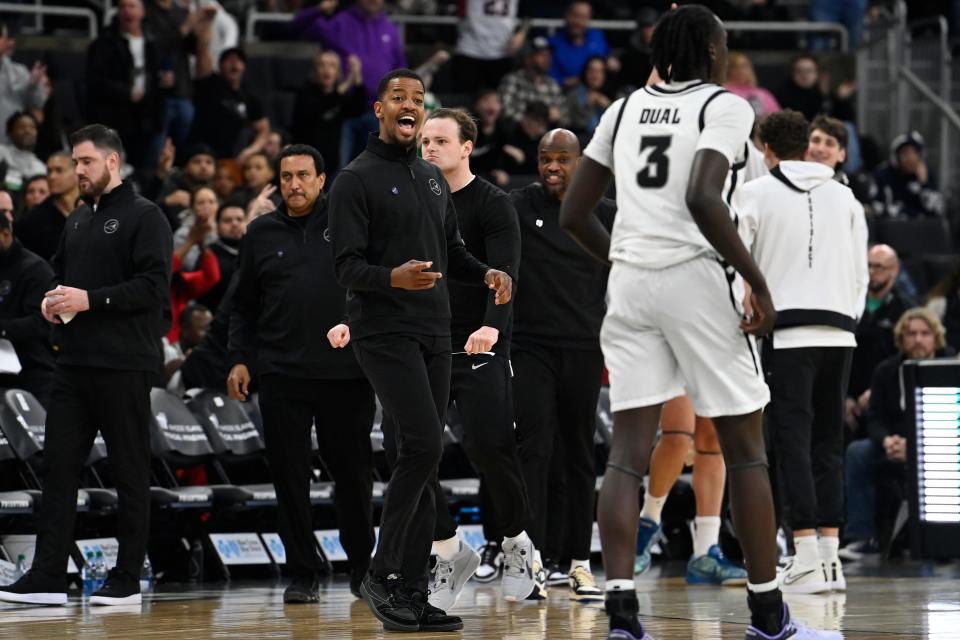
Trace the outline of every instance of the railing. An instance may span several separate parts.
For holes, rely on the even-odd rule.
[[[97,16],[93,10],[89,8],[32,5],[27,5],[8,3],[0,3],[0,14],[8,13],[19,14],[31,14],[39,16],[65,16],[81,18],[85,19],[88,24],[88,34],[91,39],[96,38],[98,33]]]
[[[804,33],[816,32],[837,35],[841,51],[847,51],[849,40],[847,29],[842,24],[832,23],[797,21],[789,22],[758,22],[731,21],[723,23],[728,31],[749,32],[781,32]],[[421,15],[390,15],[390,20],[397,24],[400,30],[401,38],[405,40],[405,33],[407,25],[428,26],[458,25],[461,19],[455,16],[422,16]],[[263,23],[286,23],[293,19],[292,13],[261,12],[254,10],[248,14],[246,21],[245,38],[248,43],[257,41],[256,26]],[[591,22],[592,27],[610,31],[633,31],[636,27],[635,21],[613,20],[596,20]],[[553,19],[535,18],[530,21],[530,27],[544,29],[551,34],[565,25],[562,19]]]

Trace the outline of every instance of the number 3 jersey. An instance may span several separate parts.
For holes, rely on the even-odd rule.
[[[749,139],[754,120],[754,111],[746,101],[714,84],[698,80],[647,86],[614,103],[606,110],[584,155],[612,170],[616,181],[618,214],[613,226],[609,259],[657,270],[715,252],[697,227],[685,203],[694,156],[700,149],[712,149],[724,154],[731,167],[722,195],[729,206],[734,200],[737,187],[743,182],[742,172],[746,165]]]

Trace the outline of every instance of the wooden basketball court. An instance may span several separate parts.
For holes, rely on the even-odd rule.
[[[251,582],[196,587],[163,584],[138,607],[93,608],[74,597],[66,607],[42,608],[0,604],[0,637],[42,639],[85,638],[221,638],[336,639],[385,638],[467,638],[509,640],[605,638],[606,620],[601,603],[583,604],[569,602],[566,589],[553,587],[547,602],[512,604],[501,600],[497,586],[469,584],[454,611],[464,618],[464,632],[437,634],[385,634],[364,603],[353,598],[344,579],[336,578],[325,584],[319,605],[282,605],[283,583]],[[841,629],[847,639],[864,640],[920,639],[957,640],[960,636],[960,564],[897,563],[884,566],[849,567],[847,594],[787,597],[796,617],[822,628]],[[682,577],[683,565],[676,563],[655,569],[639,580],[640,606],[650,633],[659,640],[741,640],[747,615],[743,588],[686,587]]]

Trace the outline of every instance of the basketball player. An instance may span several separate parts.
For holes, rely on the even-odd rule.
[[[729,472],[732,513],[748,565],[748,603],[752,614],[747,639],[782,640],[789,637],[828,640],[840,635],[811,630],[792,620],[777,584],[774,511],[762,433],[762,409],[770,399],[757,360],[752,334],[766,334],[773,328],[775,313],[767,284],[738,235],[728,203],[738,183],[755,114],[747,102],[710,83],[724,77],[727,57],[726,35],[718,18],[703,6],[691,5],[667,13],[657,24],[651,44],[653,63],[664,83],[646,87],[614,103],[604,115],[561,209],[561,224],[597,258],[613,262],[608,288],[609,305],[600,338],[610,375],[614,419],[613,442],[597,510],[606,572],[606,608],[610,618],[610,639],[649,640],[638,617],[639,607],[632,578],[638,517],[637,494],[647,466],[663,403],[687,391],[697,415],[713,418]],[[619,215],[611,235],[590,212],[616,175]],[[744,317],[741,305],[744,278],[751,286],[752,315]]]

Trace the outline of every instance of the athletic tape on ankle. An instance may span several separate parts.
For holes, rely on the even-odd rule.
[[[643,475],[633,470],[608,462],[607,464],[607,468],[629,475],[643,481]]]
[[[740,471],[744,471],[759,467],[767,468],[768,464],[767,459],[736,464],[728,464],[727,469],[728,473],[731,473]]]

